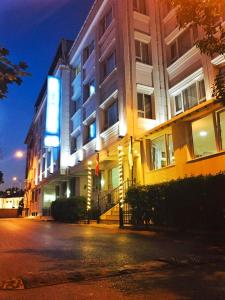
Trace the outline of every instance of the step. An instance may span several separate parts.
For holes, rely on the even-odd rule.
[[[102,220],[113,220],[118,221],[119,219],[119,215],[115,216],[111,215],[109,215],[104,218],[105,219],[99,218]]]
[[[100,220],[100,224],[104,224],[109,225],[118,224],[119,226],[119,221],[115,220]]]

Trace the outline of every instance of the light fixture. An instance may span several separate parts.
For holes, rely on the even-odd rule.
[[[203,131],[205,130],[201,131],[200,130],[199,135],[202,137],[204,137],[208,135],[207,131]]]
[[[18,158],[23,158],[24,154],[24,152],[20,150],[17,150],[15,153],[15,157]]]

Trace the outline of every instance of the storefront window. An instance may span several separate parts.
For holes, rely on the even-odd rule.
[[[169,165],[174,164],[175,162],[174,154],[174,150],[173,143],[172,134],[168,134],[170,135],[167,135],[168,147],[168,161]]]
[[[221,142],[221,146],[222,150],[225,150],[225,111],[222,111],[219,115],[219,120],[220,132]]]
[[[201,157],[209,155],[216,153],[217,149],[216,148],[216,144],[214,127],[213,116],[209,115],[199,120],[192,122],[192,131],[193,141],[194,153],[195,157]]]
[[[159,169],[164,167],[167,165],[166,156],[166,149],[165,136],[162,136],[152,140],[152,168],[155,169]]]

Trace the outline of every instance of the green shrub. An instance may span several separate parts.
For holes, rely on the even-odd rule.
[[[53,202],[52,201],[51,208],[51,214],[53,218],[57,221],[64,222],[76,222],[82,219],[85,219],[86,215],[86,198],[84,197],[73,197],[75,198],[60,199]]]
[[[175,227],[182,229],[225,229],[225,176],[223,173],[215,175],[191,177],[154,185],[140,186],[131,187],[127,192],[126,197],[126,202],[129,203],[132,209],[132,224],[142,224],[151,222],[157,225],[165,225]]]

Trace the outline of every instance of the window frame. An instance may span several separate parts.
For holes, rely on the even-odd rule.
[[[147,7],[146,0],[133,0],[133,10],[141,14],[146,15],[147,15]]]
[[[205,101],[206,101],[206,88],[205,91],[205,96],[201,98],[200,97],[200,82],[204,81],[204,86],[205,88],[205,83],[204,78],[200,78],[202,79],[199,79],[194,82],[193,82],[185,88],[178,93],[177,93],[171,97],[173,98],[174,114],[175,116],[194,107],[195,107]],[[191,87],[193,85],[195,85],[196,89],[197,100],[197,104],[191,107],[189,107],[186,109],[185,110],[184,99],[184,93],[187,89]],[[176,111],[176,99],[174,99],[178,96],[181,96],[182,106],[182,108],[180,110]]]
[[[150,162],[151,160],[150,169],[153,171],[159,170],[167,167],[174,166],[175,164],[175,158],[174,156],[174,161],[171,161],[170,158],[169,138],[170,136],[172,139],[172,145],[173,143],[173,137],[172,133],[165,133],[151,140],[150,146],[151,144],[150,153]],[[164,139],[163,140],[164,145],[165,149],[165,166],[157,167],[155,167],[153,151],[153,141],[160,138]],[[173,155],[174,153],[174,144],[173,146]]]
[[[118,98],[116,98],[111,104],[104,109],[104,128],[103,132],[104,131],[108,129],[118,122],[119,120],[119,111]],[[113,105],[116,105],[116,111],[117,113],[115,122],[111,124],[110,122],[109,124],[109,120],[108,115],[109,109],[113,107]]]
[[[103,36],[106,31],[112,23],[113,21],[114,16],[113,12],[113,8],[111,6],[110,8],[107,12],[102,18],[100,22],[100,37]],[[110,19],[111,19],[110,23],[107,24],[107,18],[111,15]]]
[[[137,90],[137,112],[138,118],[142,118],[150,120],[154,120],[154,116],[153,105],[152,100],[153,102],[152,95],[154,94],[148,94]],[[146,104],[145,106],[146,101],[145,96],[149,96],[150,98],[151,117],[150,118],[146,117]],[[139,107],[139,99],[138,95],[142,95],[142,105],[144,109],[145,110],[140,110]],[[139,114],[142,114],[143,112],[144,116],[140,116]]]
[[[135,57],[136,61],[147,65],[150,65],[151,60],[150,53],[150,43],[147,43],[137,39],[135,39]],[[144,56],[145,49],[144,51],[144,46],[148,47],[147,48],[147,58],[146,61]],[[137,54],[137,50],[136,52],[137,46],[137,42],[139,45],[138,44],[140,55],[139,57]]]
[[[102,63],[102,81],[104,81],[116,68],[117,67],[116,62],[116,50],[113,50],[106,58]],[[114,57],[114,66],[112,70],[109,70],[109,65],[110,59],[113,55]]]

